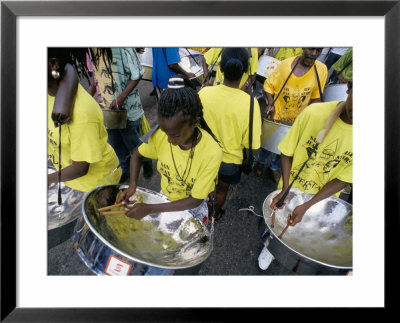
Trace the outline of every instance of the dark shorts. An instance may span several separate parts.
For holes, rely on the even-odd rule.
[[[240,182],[241,176],[241,165],[235,164],[230,164],[222,162],[219,171],[219,177],[222,181],[227,183],[230,184],[237,184]]]

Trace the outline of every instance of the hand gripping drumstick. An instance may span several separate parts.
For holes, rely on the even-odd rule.
[[[301,167],[299,171],[296,175],[291,183],[283,195],[281,199],[277,202],[276,206],[280,208],[283,204],[293,184],[311,157],[314,152],[315,152],[317,148],[323,141],[327,135],[334,123],[341,113],[344,106],[345,106],[345,102],[340,102],[332,112],[330,116],[328,118],[325,124],[323,129],[319,132],[316,138],[316,143],[308,158]]]

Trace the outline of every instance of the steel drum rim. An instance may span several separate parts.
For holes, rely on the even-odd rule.
[[[275,125],[285,127],[290,129],[291,127],[292,126],[284,123],[278,122],[276,122],[281,120],[275,120],[274,118],[274,120],[264,117],[263,116],[263,121],[265,121],[269,123],[271,123]]]
[[[265,198],[265,199],[263,203],[263,215],[265,223],[267,226],[270,233],[280,242],[286,247],[301,257],[302,257],[311,261],[331,268],[347,270],[350,270],[354,267],[350,266],[339,266],[326,263],[320,261],[305,255],[299,252],[288,245],[281,239],[275,233],[270,227],[266,220],[266,216],[267,217],[264,213],[266,203],[270,195],[279,193],[282,190],[276,190],[272,192]],[[343,200],[340,201],[343,202],[350,205],[350,204]],[[338,199],[338,198],[334,196],[330,196],[333,197],[331,198]]]
[[[96,188],[90,192],[86,195],[83,203],[82,204],[82,213],[85,223],[96,237],[98,239],[109,248],[114,251],[123,256],[133,261],[152,266],[160,268],[169,269],[181,269],[190,268],[187,266],[165,266],[157,264],[147,261],[139,259],[127,254],[111,244],[111,243],[107,241],[104,237],[100,235],[91,223],[88,218],[85,211],[85,207],[87,200],[91,193],[106,187],[118,186],[120,189],[129,186],[125,184],[112,184],[110,185],[106,185]],[[136,191],[149,193],[160,197],[166,201],[170,200],[165,196],[160,193],[141,187],[137,187]],[[210,252],[200,263],[205,261],[209,256],[212,253]]]

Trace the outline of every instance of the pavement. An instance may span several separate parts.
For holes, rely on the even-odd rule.
[[[246,209],[250,206],[254,206],[254,212],[262,216],[263,203],[267,196],[276,189],[276,185],[270,177],[265,173],[259,177],[252,173],[248,175],[242,174],[241,182],[230,187],[225,205],[226,213],[220,220],[215,222],[214,231],[214,242],[212,254],[201,264],[197,267],[176,271],[174,275],[296,275],[293,271],[286,268],[275,259],[266,270],[261,270],[258,266],[258,257],[263,247],[261,236],[266,227],[264,219],[248,211],[239,211],[239,209]],[[53,246],[49,246],[48,255],[48,275],[94,275],[79,257],[73,246],[73,236]],[[139,91],[146,116],[151,127],[156,121],[156,98],[149,95],[153,88],[151,82],[142,80],[139,86]],[[156,191],[160,191],[160,176],[156,169],[156,161],[153,161],[154,174],[148,181],[140,174],[138,186],[147,188]]]

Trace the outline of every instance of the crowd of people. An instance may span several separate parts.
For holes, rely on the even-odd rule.
[[[224,209],[230,185],[238,184],[248,162],[257,176],[262,176],[265,167],[281,191],[270,206],[277,209],[277,203],[289,186],[304,161],[312,157],[300,179],[294,181],[293,187],[314,195],[310,201],[296,207],[287,223],[292,226],[301,221],[308,208],[327,197],[338,194],[352,182],[352,50],[348,48],[329,48],[325,58],[321,58],[322,48],[192,48],[201,53],[203,74],[200,80],[193,72],[185,70],[180,64],[179,48],[153,48],[152,82],[157,99],[157,124],[150,130],[145,116],[137,87],[145,72],[139,58],[144,48],[48,48],[48,154],[58,172],[47,175],[49,185],[60,180],[73,189],[88,192],[101,185],[127,183],[130,187],[119,196],[119,202],[125,204],[126,216],[140,220],[148,214],[187,210],[205,224],[224,216]],[[153,175],[152,160],[156,160],[157,170],[161,176],[161,192],[172,202],[160,204],[128,203],[135,192],[141,168],[145,179]],[[291,125],[290,130],[279,145],[280,156],[262,148],[261,138],[263,117]],[[104,123],[102,110],[126,110],[126,125],[121,129],[107,129]],[[334,83],[346,83],[348,88],[347,100],[324,102],[324,87]],[[257,76],[258,61],[262,55],[273,56],[282,62],[265,80]],[[339,109],[339,115],[320,146],[315,149],[317,135],[331,114]],[[273,258],[265,247],[259,257],[260,268],[266,269]],[[267,104],[264,111],[255,94],[256,85],[261,83]],[[169,270],[154,270],[154,274],[161,275],[172,274]],[[84,88],[81,84],[85,78],[89,85]],[[335,141],[335,148],[327,147]]]

